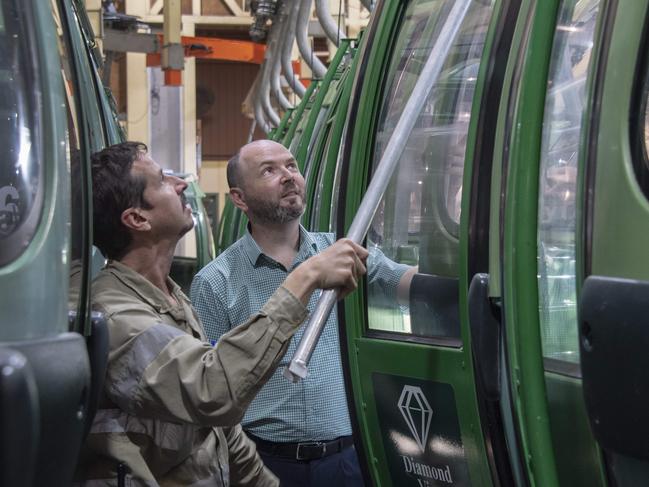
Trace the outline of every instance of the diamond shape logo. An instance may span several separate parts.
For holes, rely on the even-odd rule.
[[[420,387],[408,385],[405,385],[398,402],[398,407],[409,429],[422,452],[425,452],[425,447],[428,437],[433,411]]]

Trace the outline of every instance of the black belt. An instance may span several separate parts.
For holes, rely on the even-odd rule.
[[[346,448],[354,444],[353,437],[349,436],[340,437],[330,441],[320,441],[293,443],[277,443],[264,440],[246,432],[247,436],[254,441],[259,451],[269,455],[286,458],[291,458],[297,460],[305,461],[323,458],[340,452]]]

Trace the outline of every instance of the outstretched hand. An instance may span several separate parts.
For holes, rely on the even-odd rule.
[[[344,238],[339,240],[322,252],[308,259],[289,275],[283,285],[306,304],[315,289],[339,289],[339,299],[344,297],[357,288],[359,278],[367,272],[365,264],[368,254],[368,250],[348,239]]]
[[[366,261],[368,254],[368,250],[348,239],[344,238],[339,240],[326,250],[310,259],[319,277],[317,288],[324,289],[340,289],[339,298],[343,298],[357,288],[359,279],[366,273]]]

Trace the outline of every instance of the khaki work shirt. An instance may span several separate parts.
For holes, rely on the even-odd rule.
[[[254,396],[272,374],[287,349],[289,341],[307,314],[305,306],[285,288],[279,288],[263,308],[246,323],[225,334],[214,348],[206,340],[203,329],[188,299],[170,278],[167,282],[177,303],[171,304],[166,295],[140,274],[118,262],[110,262],[93,283],[93,308],[104,313],[109,329],[110,345],[104,395],[82,453],[76,479],[84,486],[116,486],[118,464],[126,464],[126,486],[225,486],[234,485],[277,486],[278,480],[263,464],[252,441],[247,438],[238,424]]]

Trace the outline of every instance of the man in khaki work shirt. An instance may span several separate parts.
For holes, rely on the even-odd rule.
[[[272,374],[306,314],[305,305],[316,288],[340,288],[343,296],[355,289],[358,278],[365,272],[366,249],[344,239],[296,268],[258,314],[222,337],[216,348],[210,345],[187,297],[168,276],[176,243],[193,225],[191,211],[184,198],[185,181],[165,173],[146,153],[146,145],[127,141],[94,154],[92,162],[95,243],[110,260],[93,285],[93,307],[105,314],[110,334],[110,348],[104,393],[77,468],[76,481],[84,486],[215,486],[244,485],[277,486],[279,480],[264,466],[254,447],[238,424],[253,397]]]

